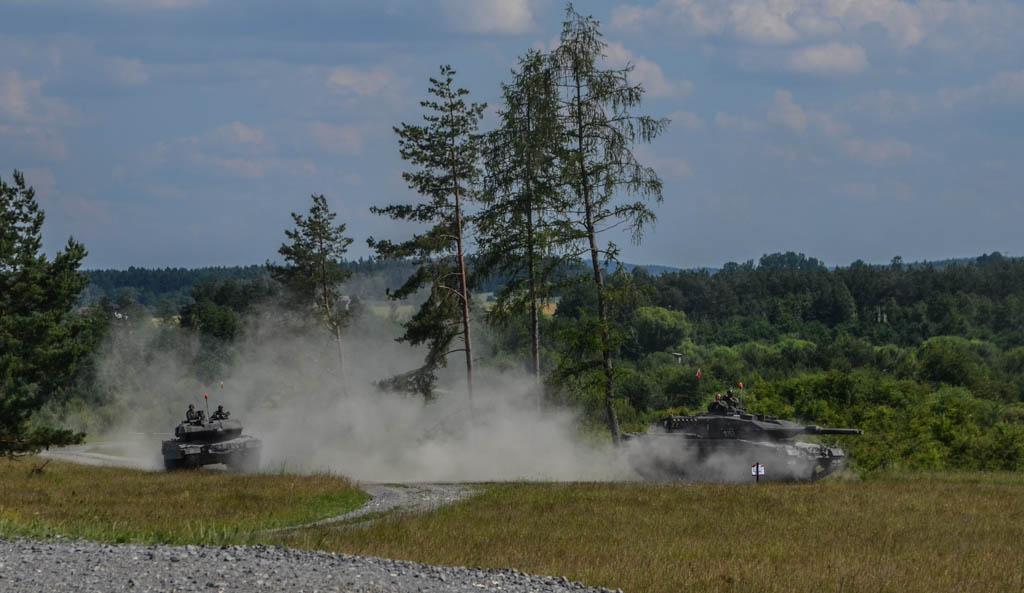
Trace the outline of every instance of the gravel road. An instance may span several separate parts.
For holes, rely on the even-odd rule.
[[[530,575],[513,570],[487,570],[434,566],[386,559],[302,551],[279,547],[233,547],[112,545],[73,540],[38,541],[18,539],[0,541],[0,593],[106,593],[111,592],[210,593],[227,592],[308,593],[434,593],[496,591],[522,593],[608,592],[559,578]],[[358,527],[385,512],[426,512],[473,495],[480,490],[473,485],[421,483],[399,484],[359,483],[360,487],[373,497],[370,501],[356,511],[287,529],[337,523]],[[138,460],[95,452],[92,445],[54,450],[43,456],[79,463],[133,467],[148,469],[150,464]]]
[[[474,495],[480,490],[472,485],[448,483],[424,483],[386,484],[367,482],[361,482],[358,487],[371,496],[371,500],[358,509],[339,515],[304,524],[269,530],[268,532],[286,531],[300,528],[345,523],[347,527],[365,526],[373,522],[379,514],[391,511],[402,513],[424,513],[454,503]]]
[[[433,566],[378,558],[301,551],[278,547],[233,547],[112,545],[81,541],[62,540],[40,541],[17,539],[0,541],[0,593],[111,593],[115,592],[206,593],[234,592],[301,593],[440,593],[498,591],[510,593],[609,593],[607,589],[590,588],[561,578],[534,576],[511,570],[487,570]]]

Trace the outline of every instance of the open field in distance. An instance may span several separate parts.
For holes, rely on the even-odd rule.
[[[898,476],[862,481],[829,481],[811,484],[709,485],[659,484],[518,484],[494,486],[483,495],[424,516],[397,517],[356,532],[320,527],[294,532],[278,541],[294,546],[407,559],[430,563],[491,567],[513,567],[526,572],[561,575],[590,584],[639,593],[768,592],[893,592],[1000,591],[1019,593],[1024,586],[1024,478],[1021,474],[965,474]]]
[[[64,535],[113,542],[224,544],[277,544],[310,549],[372,555],[436,564],[501,568],[558,576],[635,593],[794,591],[935,593],[949,591],[1021,592],[1024,583],[1024,475],[1016,473],[946,473],[877,476],[866,480],[829,480],[813,484],[709,485],[679,484],[515,483],[482,486],[482,495],[424,515],[386,515],[368,527],[326,526],[267,534],[264,529],[305,523],[351,510],[365,501],[365,495],[344,478],[324,475],[302,476],[275,474],[245,476],[209,471],[166,473],[50,463],[40,476],[29,472],[40,460],[27,459],[16,462],[0,461],[0,537]]]
[[[41,537],[59,535],[115,542],[196,544],[217,545],[251,543],[266,529],[303,523],[343,513],[360,506],[368,497],[352,483],[338,476],[273,474],[243,475],[212,471],[199,471],[167,473],[108,467],[85,466],[55,461],[48,463],[41,474],[32,474],[29,470],[42,464],[44,460],[29,458],[13,461],[0,459],[0,536],[20,536]]]

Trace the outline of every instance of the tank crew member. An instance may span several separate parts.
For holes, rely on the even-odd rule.
[[[193,424],[201,420],[200,412],[196,411],[194,404],[189,404],[187,409],[185,418],[187,423]]]
[[[230,414],[228,411],[224,410],[223,405],[219,405],[215,411],[211,416],[211,421],[215,421],[226,420],[229,418]]]
[[[728,413],[730,409],[728,405],[723,401],[723,397],[721,393],[715,394],[715,399],[708,405],[708,412],[718,414],[724,414]]]
[[[740,405],[740,403],[734,392],[732,388],[729,388],[726,393],[724,398],[724,402],[729,406],[733,408],[738,408]]]

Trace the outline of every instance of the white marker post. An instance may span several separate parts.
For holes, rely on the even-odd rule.
[[[751,466],[751,475],[755,477],[755,482],[759,484],[760,477],[765,475],[765,466],[758,462]]]

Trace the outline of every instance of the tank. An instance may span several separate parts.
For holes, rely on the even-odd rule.
[[[175,428],[174,439],[162,441],[162,454],[165,468],[169,471],[215,464],[225,464],[232,470],[246,472],[256,471],[259,467],[261,441],[255,437],[242,434],[243,430],[242,424],[238,420],[227,419],[195,422],[183,422]]]
[[[845,466],[846,453],[840,448],[818,443],[798,441],[798,437],[809,435],[860,435],[863,431],[853,428],[827,428],[814,425],[804,425],[770,416],[749,413],[733,398],[728,401],[713,401],[707,413],[691,416],[670,416],[663,419],[646,433],[626,435],[629,459],[633,468],[644,478],[659,480],[682,479],[700,481],[732,482],[764,480],[811,481],[828,476]],[[751,474],[760,467],[764,473],[756,477]]]

